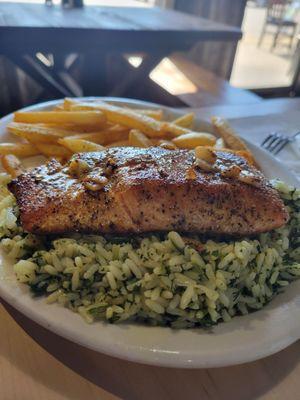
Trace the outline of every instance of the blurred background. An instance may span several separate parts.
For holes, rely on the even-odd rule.
[[[122,96],[154,101],[165,105],[201,107],[219,104],[253,104],[266,98],[299,96],[300,90],[300,34],[299,30],[300,12],[300,2],[284,0],[76,0],[27,0],[9,1],[0,1],[0,114],[4,115],[18,108],[38,102],[68,96]]]

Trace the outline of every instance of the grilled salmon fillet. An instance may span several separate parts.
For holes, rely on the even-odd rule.
[[[175,230],[183,232],[193,232],[232,235],[238,236],[251,235],[271,230],[285,224],[289,216],[279,196],[260,172],[243,158],[227,152],[215,151],[215,170],[207,171],[196,165],[194,152],[185,150],[168,150],[156,147],[144,149],[138,148],[112,148],[102,152],[77,154],[64,166],[54,161],[23,174],[11,182],[9,188],[16,198],[20,211],[21,222],[25,231],[40,234],[54,234],[72,232],[114,234],[137,233]],[[255,185],[246,183],[220,172],[234,166],[239,167],[242,172],[254,177]]]

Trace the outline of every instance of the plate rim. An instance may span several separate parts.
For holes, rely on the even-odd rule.
[[[279,337],[277,342],[272,346],[267,346],[259,351],[255,348],[248,350],[239,349],[238,354],[223,356],[221,361],[214,357],[210,362],[207,358],[209,354],[203,356],[204,352],[197,355],[193,354],[190,360],[191,355],[186,352],[184,358],[178,354],[168,354],[168,352],[147,347],[130,347],[112,343],[109,347],[105,343],[101,346],[86,341],[80,336],[80,332],[71,332],[68,327],[50,324],[47,318],[31,307],[23,304],[14,294],[5,290],[5,284],[0,280],[0,294],[3,299],[27,317],[45,328],[80,345],[105,354],[130,361],[152,365],[179,368],[197,368],[220,367],[239,364],[256,360],[275,353],[288,346],[300,338],[300,325],[291,333],[285,338]],[[83,99],[101,99],[107,101],[118,102],[138,106],[145,106],[153,108],[162,108],[169,111],[175,115],[183,115],[187,110],[175,109],[148,102],[131,99],[104,97],[87,97]],[[22,109],[23,110],[41,109],[50,107],[59,104],[63,99],[59,99],[36,104]],[[286,170],[276,159],[257,146],[247,140],[250,147],[272,159],[275,164],[279,165],[281,169]],[[0,128],[8,122],[13,114],[9,114],[0,120]],[[292,177],[293,181],[297,182],[297,178],[288,172]],[[162,327],[158,329],[171,329]],[[68,313],[72,311],[65,309]],[[55,307],[55,304],[48,307]]]

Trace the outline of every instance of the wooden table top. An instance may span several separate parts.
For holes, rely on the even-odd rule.
[[[300,385],[299,381],[300,367],[300,341],[274,355],[258,361],[228,368],[198,369],[193,370],[162,368],[132,363],[94,352],[66,340],[42,328],[6,305],[6,309],[0,304],[0,374],[1,400],[110,400],[114,399],[143,400],[198,400],[294,400],[299,399]]]
[[[228,119],[244,118],[248,117],[259,116],[266,116],[274,114],[279,114],[284,113],[290,111],[299,110],[300,106],[300,98],[276,98],[278,99],[265,100],[255,103],[249,104],[233,105],[217,105],[208,107],[196,108],[187,108],[187,110],[195,112],[199,118],[210,121],[211,116],[221,116]]]
[[[198,399],[205,400],[292,400],[299,399],[300,385],[299,377],[300,371],[300,341],[274,355],[258,361],[238,366],[224,368],[188,370],[152,367],[116,359],[84,348],[58,336],[41,327],[4,303],[0,308],[0,398],[4,400],[109,400],[113,399],[146,400],[182,400]],[[215,107],[196,110],[199,116],[209,116],[221,111],[223,116],[234,118],[274,114],[299,109],[300,99],[277,99],[247,106]]]
[[[65,9],[58,5],[49,7],[44,4],[16,3],[0,2],[0,52],[8,51],[12,45],[33,51],[34,48],[39,48],[39,51],[63,47],[72,50],[91,50],[90,46],[104,47],[114,51],[126,47],[126,51],[146,51],[150,48],[155,49],[182,50],[187,49],[197,42],[203,40],[209,40],[236,41],[240,39],[241,33],[240,29],[176,11],[149,7],[122,7],[86,6],[81,9]]]

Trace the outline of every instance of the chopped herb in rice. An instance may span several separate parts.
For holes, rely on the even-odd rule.
[[[106,320],[113,323],[129,320],[143,321],[153,325],[166,325],[176,328],[203,327],[210,326],[223,321],[228,322],[236,315],[243,315],[261,308],[292,281],[300,277],[300,191],[277,181],[273,182],[288,208],[291,218],[288,224],[281,228],[254,238],[220,241],[197,239],[187,239],[175,231],[164,235],[141,236],[133,239],[113,238],[91,235],[77,235],[51,240],[24,233],[18,221],[18,209],[14,199],[5,186],[9,180],[3,173],[0,177],[0,235],[2,247],[10,258],[15,260],[14,270],[19,281],[29,285],[34,295],[46,295],[47,303],[57,303],[78,313],[89,323],[98,320]]]

